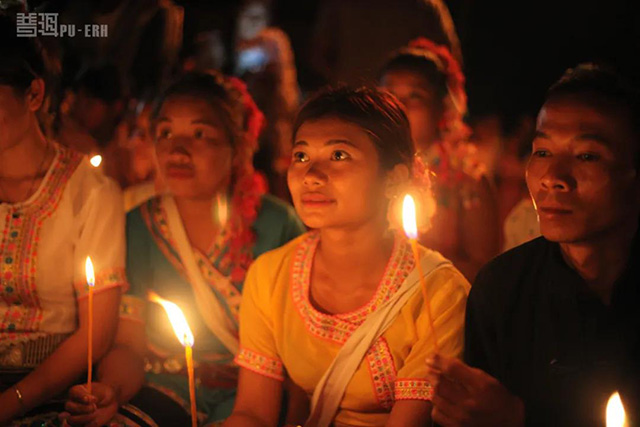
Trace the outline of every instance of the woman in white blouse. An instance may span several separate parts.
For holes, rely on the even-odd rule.
[[[9,17],[0,15],[0,122],[0,425],[22,422],[53,420],[61,409],[54,399],[72,385],[86,378],[88,343],[88,306],[84,266],[87,255],[92,258],[96,273],[95,295],[93,302],[93,360],[98,360],[107,350],[115,334],[121,287],[124,283],[124,217],[120,189],[91,165],[86,158],[44,138],[36,116],[45,98],[45,68],[42,53],[35,39],[18,37],[15,22]]]

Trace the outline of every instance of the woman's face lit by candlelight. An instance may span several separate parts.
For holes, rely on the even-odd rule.
[[[222,121],[213,107],[207,101],[191,96],[180,96],[176,95],[165,100],[154,123],[155,148],[158,170],[162,179],[171,193],[178,197],[211,199],[217,192],[225,190],[230,182],[233,158],[233,150],[229,136]]]
[[[415,142],[417,151],[425,151],[438,136],[438,125],[442,117],[442,101],[438,96],[436,90],[426,77],[415,71],[397,69],[388,71],[381,80],[382,86],[398,98],[405,108],[411,127],[412,138]]]
[[[358,226],[370,221],[384,219],[386,214],[386,200],[384,196],[385,178],[380,162],[378,151],[366,130],[355,124],[336,118],[327,117],[302,123],[295,136],[292,162],[288,172],[288,183],[296,210],[306,225],[312,228],[336,228]]]

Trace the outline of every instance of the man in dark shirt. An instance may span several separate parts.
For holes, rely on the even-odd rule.
[[[629,425],[640,425],[640,150],[640,107],[638,94],[613,73],[592,65],[581,65],[566,73],[550,90],[539,114],[531,159],[527,167],[527,183],[538,212],[542,236],[496,258],[482,269],[475,282],[468,299],[465,335],[465,362],[437,356],[427,361],[434,386],[433,419],[441,425],[518,426],[522,425],[567,426],[604,426],[606,402],[615,391],[619,392],[627,413]]]

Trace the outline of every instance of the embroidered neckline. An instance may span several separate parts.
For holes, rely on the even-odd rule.
[[[57,185],[52,185],[54,180],[69,163],[73,163],[74,157],[82,158],[80,154],[73,151],[54,142],[50,142],[54,150],[54,156],[40,184],[32,195],[25,200],[14,203],[4,202],[0,204],[7,206],[13,210],[18,210],[22,211],[36,208],[46,202],[56,190]]]
[[[310,232],[307,237],[301,241],[295,251],[291,272],[291,293],[294,303],[308,330],[314,335],[340,344],[344,343],[357,327],[365,321],[369,314],[375,311],[380,305],[389,300],[400,287],[414,266],[414,262],[411,250],[406,240],[395,237],[393,249],[382,278],[373,296],[368,303],[357,309],[347,313],[331,314],[322,313],[311,304],[309,297],[311,272],[314,255],[318,245],[320,236],[318,232]]]
[[[26,341],[38,337],[42,311],[37,293],[36,276],[39,237],[43,222],[55,212],[69,180],[76,170],[83,157],[81,154],[53,143],[57,152],[51,165],[36,193],[25,202],[8,205],[4,229],[0,231],[0,297],[8,308],[0,320],[0,330],[4,332],[1,341],[5,344],[9,342]]]
[[[234,322],[238,323],[243,280],[233,280],[233,272],[237,267],[230,255],[229,251],[231,236],[228,230],[222,230],[215,238],[210,250],[206,254],[192,247],[198,266],[205,279],[214,290],[224,298]],[[189,279],[168,226],[167,214],[163,206],[161,196],[149,200],[140,206],[141,215],[154,241],[164,256],[188,284]],[[229,278],[229,285],[213,280],[214,275],[214,268],[220,274]],[[243,279],[247,269],[243,268]]]

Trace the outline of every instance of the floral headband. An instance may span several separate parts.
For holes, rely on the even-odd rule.
[[[465,78],[459,63],[453,56],[450,51],[446,46],[437,44],[431,40],[421,37],[411,41],[407,47],[400,50],[399,54],[410,54],[408,55],[423,57],[435,64],[438,70],[446,76],[446,81],[447,89],[453,104],[456,109],[461,115],[465,115],[467,111],[467,99],[466,92],[464,88]]]

